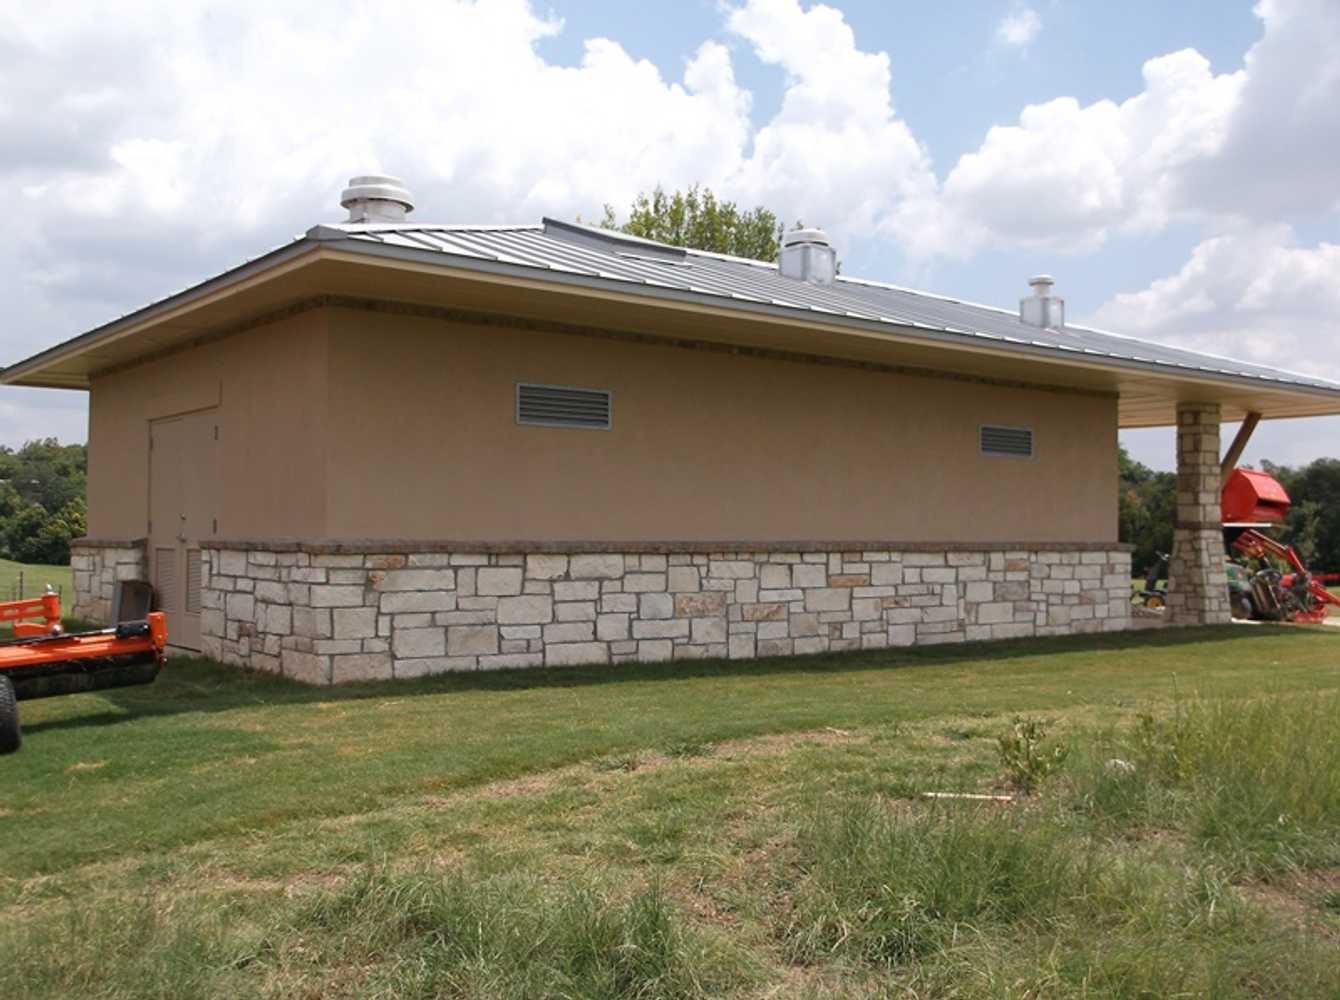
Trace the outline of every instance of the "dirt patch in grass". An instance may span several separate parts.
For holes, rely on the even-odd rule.
[[[1340,867],[1322,870],[1297,872],[1275,878],[1267,882],[1256,882],[1242,886],[1241,891],[1244,897],[1265,909],[1282,923],[1300,930],[1322,935],[1332,940],[1340,940]]]

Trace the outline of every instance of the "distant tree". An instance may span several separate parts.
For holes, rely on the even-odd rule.
[[[748,211],[741,211],[734,202],[720,200],[708,189],[693,185],[685,191],[668,194],[658,186],[651,194],[640,193],[633,203],[626,221],[620,224],[616,210],[607,203],[600,226],[663,243],[765,261],[773,261],[777,257],[783,228],[776,214],[760,206]]]
[[[1158,557],[1171,551],[1176,510],[1176,477],[1173,473],[1155,471],[1130,458],[1124,447],[1119,446],[1118,457],[1119,483],[1119,541],[1135,546],[1132,556],[1132,566],[1136,576],[1143,576]]]
[[[1340,459],[1320,458],[1301,468],[1293,468],[1262,461],[1262,469],[1277,478],[1292,500],[1291,510],[1286,519],[1283,537],[1297,548],[1310,567],[1321,571],[1340,572]]]

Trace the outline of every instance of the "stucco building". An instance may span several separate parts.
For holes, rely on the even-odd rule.
[[[315,227],[289,245],[5,369],[0,382],[89,391],[89,537],[75,546],[76,615],[105,619],[116,578],[152,580],[175,642],[219,658],[316,682],[544,664],[753,656],[1118,629],[1128,626],[1130,559],[1117,540],[1117,428],[1177,424],[1180,495],[1171,613],[1183,623],[1227,620],[1217,512],[1220,421],[1340,413],[1340,385],[1069,325],[1046,280],[1015,310],[995,309],[835,275],[834,252],[817,230],[788,234],[780,265],[683,250],[553,220],[519,227],[431,226],[408,221],[409,195],[389,178],[356,178],[344,195],[350,221]]]

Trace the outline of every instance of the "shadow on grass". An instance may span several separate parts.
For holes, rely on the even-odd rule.
[[[1123,653],[1134,656],[1207,643],[1229,643],[1298,633],[1298,628],[1262,626],[1165,629],[1076,636],[1021,639],[743,660],[711,659],[661,663],[538,668],[443,674],[425,678],[341,684],[333,687],[316,687],[271,674],[229,666],[202,658],[172,657],[154,685],[100,691],[98,696],[112,703],[116,709],[37,722],[24,727],[30,733],[117,724],[134,717],[220,712],[261,705],[302,704],[475,691],[519,691],[540,688],[568,688],[636,682],[673,682],[696,678],[747,679],[775,675],[841,674],[878,669],[918,669],[976,662],[1039,659],[1074,653]]]

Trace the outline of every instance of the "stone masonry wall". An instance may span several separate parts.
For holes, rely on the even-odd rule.
[[[1216,404],[1181,404],[1178,408],[1177,447],[1177,509],[1173,549],[1170,560],[1167,605],[1169,622],[1180,625],[1228,624],[1231,620],[1222,523],[1220,449],[1220,407]]]
[[[110,623],[115,584],[123,580],[147,580],[146,549],[143,540],[123,541],[102,541],[94,539],[78,539],[71,545],[71,562],[74,592],[72,604],[67,603],[63,614],[82,620],[99,623]]]
[[[1129,625],[1130,557],[1125,549],[1075,546],[1043,550],[921,550],[517,553],[453,551],[337,551],[350,547],[223,543],[230,547],[206,549],[202,620],[203,652],[211,657],[320,684],[486,669],[720,657],[731,659],[1124,629]]]

